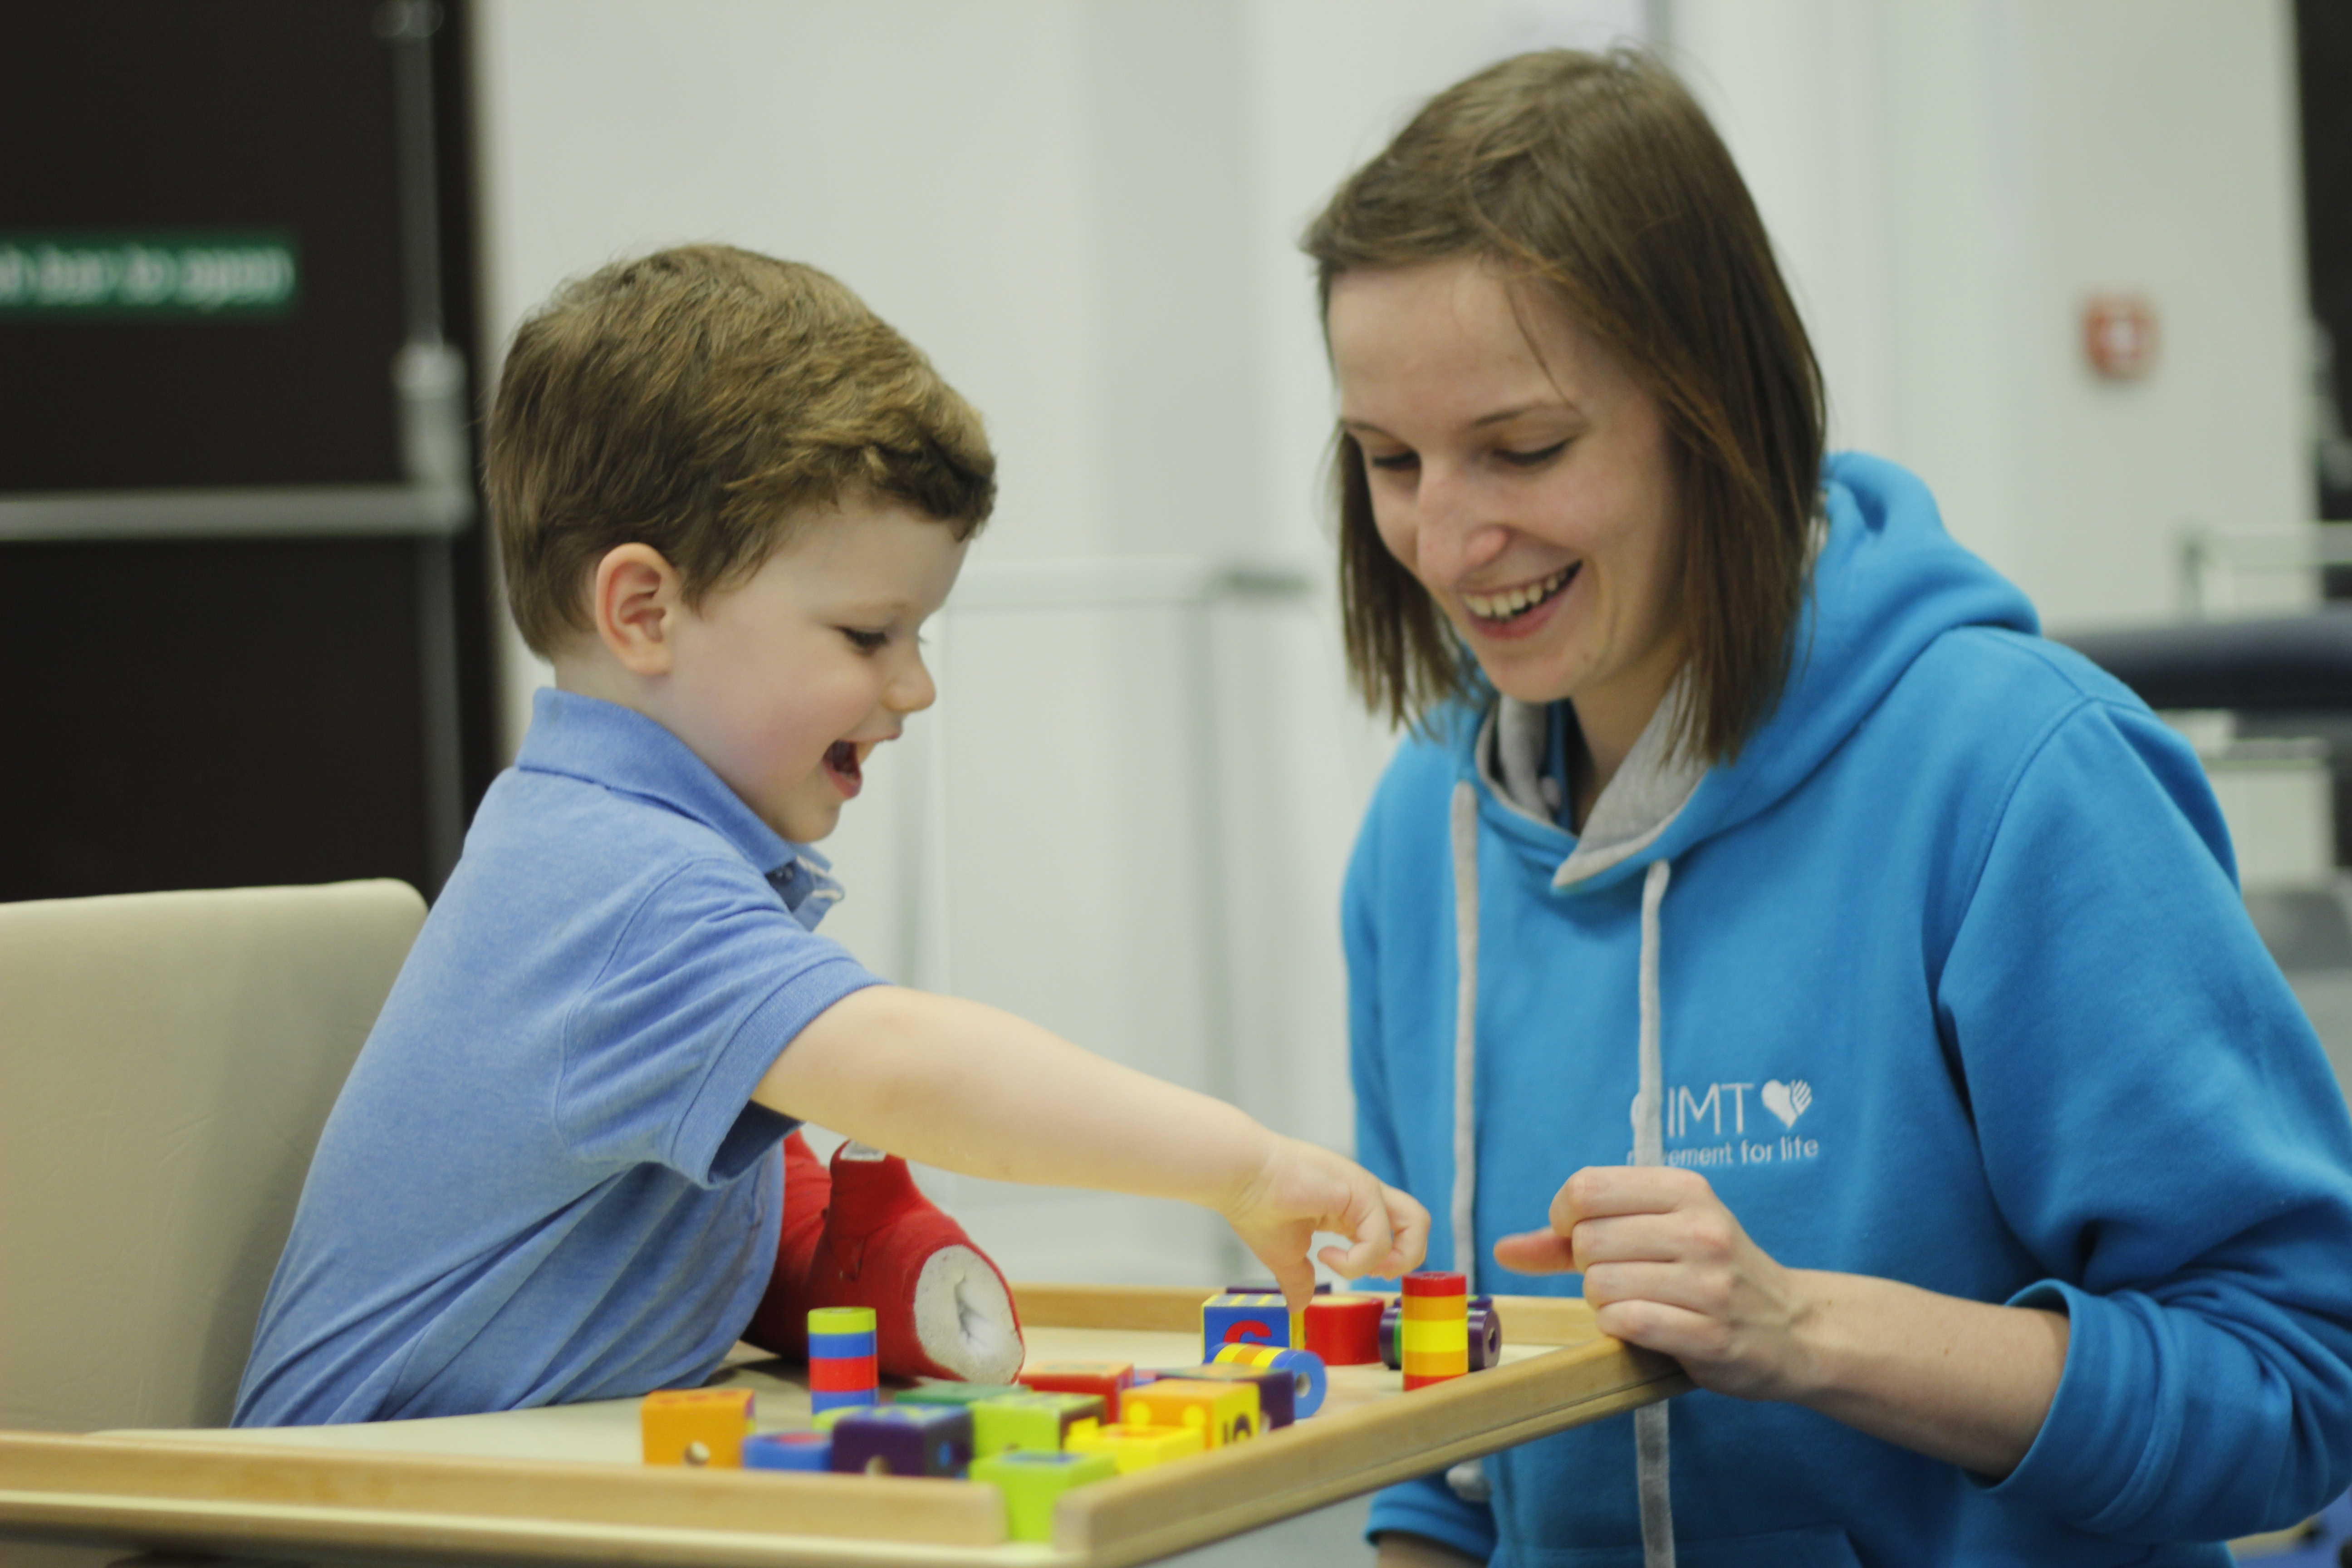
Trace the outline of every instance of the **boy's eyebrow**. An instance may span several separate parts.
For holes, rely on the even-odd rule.
[[[912,597],[882,595],[870,598],[854,598],[836,601],[828,605],[830,613],[843,615],[900,614],[915,608],[916,601]]]

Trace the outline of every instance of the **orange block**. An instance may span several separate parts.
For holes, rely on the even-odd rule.
[[[753,1394],[749,1389],[660,1390],[646,1396],[641,1405],[641,1430],[644,1461],[648,1464],[741,1468],[741,1445],[752,1427]]]
[[[1206,1447],[1213,1449],[1258,1436],[1261,1421],[1258,1388],[1250,1383],[1201,1382],[1165,1377],[1124,1391],[1120,1406],[1123,1425],[1199,1429]]]

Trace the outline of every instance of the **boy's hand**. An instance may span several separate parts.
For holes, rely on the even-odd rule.
[[[1315,1280],[1306,1252],[1315,1232],[1333,1232],[1354,1238],[1351,1247],[1327,1246],[1317,1257],[1342,1277],[1397,1276],[1419,1267],[1425,1252],[1430,1223],[1426,1209],[1410,1195],[1382,1184],[1356,1163],[1311,1144],[1277,1135],[1258,1173],[1222,1211],[1249,1249],[1272,1270],[1289,1305],[1296,1310],[1312,1299]]]

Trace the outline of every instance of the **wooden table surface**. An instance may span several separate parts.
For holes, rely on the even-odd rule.
[[[0,1533],[118,1546],[284,1557],[373,1557],[421,1562],[801,1568],[840,1563],[946,1568],[994,1563],[1106,1568],[1153,1560],[1482,1454],[1653,1402],[1690,1386],[1673,1363],[1600,1335],[1580,1300],[1503,1296],[1496,1300],[1507,1341],[1501,1366],[1404,1395],[1399,1374],[1379,1367],[1334,1368],[1321,1414],[1250,1442],[1076,1489],[1058,1503],[1052,1543],[1008,1542],[998,1493],[989,1486],[924,1479],[660,1468],[639,1462],[636,1400],[617,1400],[479,1415],[320,1427],[59,1435],[0,1432]],[[1014,1288],[1032,1359],[1116,1359],[1158,1367],[1198,1361],[1198,1308],[1207,1289],[1028,1285]],[[760,1430],[804,1426],[808,1410],[803,1368],[745,1352],[713,1381],[753,1389]]]

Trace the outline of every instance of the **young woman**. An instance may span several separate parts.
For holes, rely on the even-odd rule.
[[[1921,483],[1883,460],[1824,456],[1816,365],[1749,196],[1706,118],[1667,71],[1641,57],[1543,53],[1504,62],[1444,92],[1338,193],[1309,231],[1340,401],[1337,466],[1348,647],[1367,699],[1415,729],[1378,791],[1350,869],[1346,905],[1361,1158],[1387,1182],[1443,1199],[1430,1253],[1499,1291],[1582,1289],[1608,1332],[1678,1357],[1702,1392],[1494,1457],[1485,1474],[1393,1488],[1371,1516],[1385,1561],[1612,1563],[2224,1563],[2220,1540],[2299,1519],[2352,1481],[2352,1123],[2314,1037],[2242,911],[2224,826],[2192,752],[2119,684],[2039,636],[2032,605],[1946,534]]]

